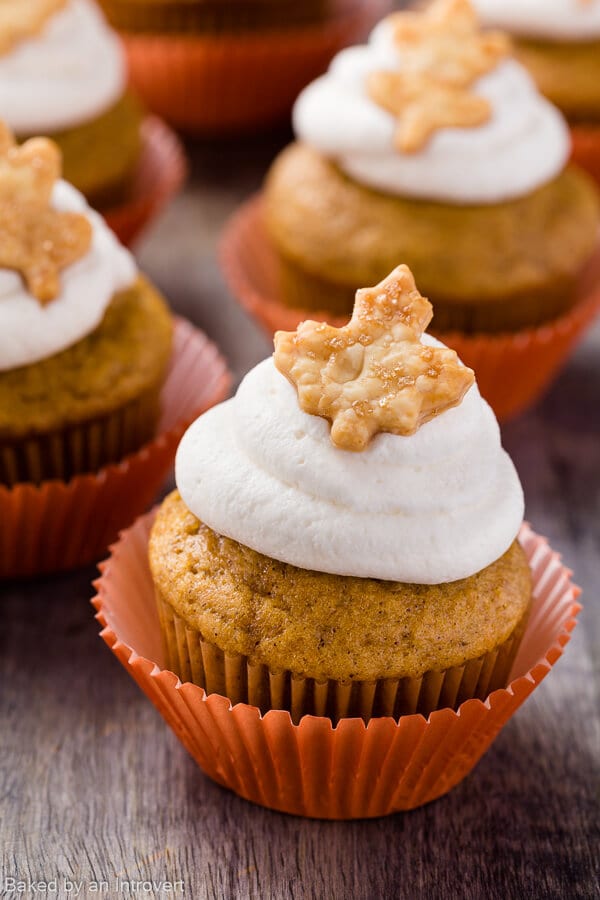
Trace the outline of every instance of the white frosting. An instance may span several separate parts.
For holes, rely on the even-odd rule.
[[[387,193],[459,204],[485,204],[505,201],[528,194],[560,173],[571,154],[568,128],[560,113],[541,96],[525,69],[513,59],[504,61],[474,84],[472,90],[489,101],[492,109],[490,121],[476,128],[440,128],[419,153],[401,153],[394,145],[395,117],[376,104],[367,94],[367,74],[382,69],[397,69],[400,57],[393,43],[389,24],[385,20],[374,30],[368,45],[346,49],[335,57],[328,72],[310,85],[300,94],[294,109],[294,126],[298,137],[324,155],[336,161],[342,170],[359,182]]]
[[[474,384],[460,405],[433,419],[409,437],[381,434],[375,437],[365,451],[358,453],[339,450],[331,443],[329,422],[300,410],[295,389],[276,368],[271,357],[254,368],[242,382],[235,397],[202,415],[185,433],[176,457],[176,484],[187,507],[213,530],[278,560],[303,568],[338,574],[414,583],[444,583],[474,574],[501,556],[515,539],[523,517],[523,494],[513,464],[502,448],[496,418]],[[423,342],[436,343],[426,336]]]
[[[50,19],[40,34],[20,42],[7,54],[0,57],[0,115],[15,133],[25,135],[55,132],[90,120],[100,115],[118,100],[126,87],[126,71],[123,52],[118,39],[110,30],[92,0],[70,0],[69,4]]]
[[[592,40],[600,37],[600,0],[522,0],[471,0],[485,25],[502,28],[515,35],[553,39],[560,41],[579,41]]]
[[[82,212],[90,220],[93,230],[92,244],[87,254],[60,272],[61,290],[57,297],[44,306],[28,292],[20,273],[0,268],[0,372],[31,364],[60,352],[88,335],[99,325],[115,292],[131,285],[136,278],[137,268],[131,255],[120,243],[101,217],[88,206],[84,198],[74,187],[60,180],[54,187],[53,205],[57,210]]]

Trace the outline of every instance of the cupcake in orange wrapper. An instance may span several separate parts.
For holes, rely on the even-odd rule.
[[[163,298],[137,271],[133,258],[118,242],[101,217],[88,206],[82,195],[60,177],[60,151],[50,139],[37,137],[18,146],[9,130],[0,122],[0,401],[1,575],[35,570],[35,560],[23,564],[29,540],[14,542],[24,531],[33,536],[48,497],[69,496],[90,521],[91,533],[96,533],[104,512],[92,504],[96,482],[113,489],[127,473],[128,462],[145,462],[148,481],[157,491],[175,447],[166,440],[153,444],[162,410],[162,396],[173,350],[173,321]],[[88,533],[76,534],[77,520],[62,522],[58,500],[46,508],[59,534],[63,525],[90,547]],[[132,518],[118,501],[108,540]],[[143,491],[145,504],[131,507],[142,511],[152,498]],[[189,418],[205,404],[187,406]],[[138,469],[138,492],[143,467]]]
[[[4,0],[0,14],[0,114],[20,140],[43,133],[52,137],[60,147],[63,155],[65,176],[96,208],[117,202],[121,199],[138,162],[141,149],[140,127],[142,120],[141,108],[127,89],[127,73],[124,55],[117,36],[110,31],[93,0]]]
[[[600,3],[595,0],[519,0],[473,0],[484,24],[503,28],[513,36],[516,52],[533,76],[542,92],[563,111],[571,126],[573,142],[573,159],[600,181]]]
[[[184,172],[181,147],[177,146],[178,158],[167,152],[164,134],[154,122],[144,123],[142,107],[127,88],[128,77],[124,52],[117,36],[110,30],[93,0],[5,0],[0,11],[0,117],[6,121],[21,142],[32,136],[46,134],[58,144],[62,153],[65,178],[84,194],[93,207],[111,215],[121,238],[130,240],[181,184]],[[161,155],[158,177],[148,178],[148,162]],[[170,146],[176,141],[175,136],[167,135]]]
[[[105,637],[208,774],[252,800],[289,812],[335,818],[379,815],[416,806],[446,792],[469,771],[503,723],[545,673],[574,623],[575,592],[557,561],[522,523],[523,495],[514,467],[502,448],[495,416],[479,394],[473,374],[450,349],[425,334],[432,307],[419,293],[409,269],[401,265],[380,284],[358,291],[352,320],[340,329],[313,320],[275,336],[275,354],[248,373],[234,398],[201,416],[187,431],[176,454],[176,490],[152,518],[142,520],[117,544],[100,580],[97,606]],[[543,657],[530,675],[508,684],[513,668],[522,675]]]
[[[139,2],[135,0],[103,0],[102,4],[109,19],[120,31],[127,54],[133,85],[148,107],[179,128],[190,132],[225,133],[274,123],[287,115],[297,94],[310,80],[323,71],[336,51],[362,35],[390,6],[389,0],[316,0],[307,4],[284,1],[207,2],[203,0],[185,0],[181,2]]]
[[[509,44],[503,33],[482,31],[468,0],[439,0],[423,12],[397,13],[380,22],[367,45],[341,51],[326,74],[303,91],[293,111],[297,140],[280,154],[269,171],[263,194],[263,232],[276,260],[276,300],[302,318],[307,310],[325,312],[328,318],[349,316],[356,287],[382,276],[404,258],[435,308],[435,331],[453,343],[456,334],[466,339],[459,348],[471,365],[470,336],[482,336],[491,345],[477,374],[484,394],[502,417],[520,410],[540,392],[523,377],[518,392],[495,397],[496,337],[530,343],[533,331],[548,324],[552,330],[580,304],[582,283],[589,286],[598,239],[599,209],[597,190],[587,175],[568,163],[570,148],[568,129],[560,113],[539,94],[524,68],[508,56]],[[226,270],[245,266],[235,257],[234,236],[228,239]],[[545,332],[542,356],[549,348]],[[256,282],[257,266],[248,278]]]

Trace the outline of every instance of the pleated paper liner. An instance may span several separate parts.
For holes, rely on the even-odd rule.
[[[161,385],[155,385],[126,405],[103,416],[71,427],[17,441],[11,444],[4,442],[0,450],[0,484],[11,488],[22,482],[37,485],[53,479],[67,481],[76,474],[96,471],[116,460],[120,460],[150,441],[156,433],[160,410]]]
[[[600,310],[600,251],[582,280],[577,301],[567,313],[538,327],[494,335],[435,332],[435,316],[430,329],[434,335],[457,351],[463,362],[475,370],[480,391],[502,422],[522,412],[537,401],[565,363],[574,346]],[[294,309],[280,301],[280,268],[276,253],[266,233],[263,221],[261,196],[257,195],[241,206],[228,222],[222,236],[220,248],[220,262],[225,277],[233,294],[249,313],[272,335],[278,329],[294,331],[300,321],[307,319],[324,320],[338,327],[347,323],[348,316],[333,315],[325,310]]]
[[[276,29],[259,33],[204,35],[189,33],[179,35],[122,33],[132,84],[147,107],[181,130],[204,133],[226,133],[274,123],[285,118],[298,94],[304,86],[325,70],[332,57],[344,46],[360,40],[389,8],[389,0],[369,0],[320,24],[290,29]]]
[[[600,184],[600,121],[599,124],[587,124],[571,125],[572,151],[572,160],[584,169]]]
[[[147,556],[148,538],[154,515],[150,512],[125,532],[102,567],[94,603],[102,630],[101,635],[207,775],[250,801],[288,813],[321,818],[346,819],[379,816],[413,808],[443,795],[464,778],[482,756],[504,724],[550,671],[569,639],[580,608],[570,574],[544,540],[524,524],[520,536],[532,573],[534,595],[530,617],[506,688],[493,691],[485,700],[469,699],[457,711],[447,708],[432,712],[428,718],[418,715],[372,718],[367,726],[360,718],[343,718],[334,728],[328,716],[305,716],[295,726],[288,711],[272,710],[262,715],[258,707],[236,703],[218,694],[207,695],[198,685],[182,681],[164,667],[163,643]]]
[[[224,360],[206,336],[183,319],[176,320],[173,352],[169,372],[161,393],[162,412],[155,438],[119,463],[107,466],[96,473],[77,476],[66,482],[58,480],[45,481],[39,487],[29,483],[20,483],[11,488],[0,485],[0,578],[28,576],[68,570],[97,560],[122,529],[148,508],[155,498],[172,464],[177,445],[187,425],[203,411],[226,397],[231,382]]]
[[[233,704],[244,702],[259,708],[262,713],[275,709],[287,709],[296,725],[304,715],[328,716],[335,725],[343,718],[358,717],[367,722],[373,717],[390,716],[396,717],[418,713],[427,716],[434,710],[445,707],[458,708],[463,701],[476,697],[483,701],[490,692],[505,686],[526,625],[526,614],[508,639],[488,653],[463,665],[440,671],[431,671],[420,677],[344,683],[333,680],[320,682],[284,671],[274,672],[264,665],[254,664],[241,654],[227,654],[188,625],[161,596],[157,595],[157,606],[165,647],[165,667],[172,671],[184,682],[189,681],[201,686],[209,693],[224,694]]]
[[[168,202],[181,188],[187,173],[187,163],[182,145],[175,133],[162,121],[156,116],[149,116],[143,121],[141,130],[142,144],[141,156],[131,182],[127,195],[121,203],[115,206],[100,210],[109,225],[123,244],[130,245],[138,238],[146,227],[157,217]]]

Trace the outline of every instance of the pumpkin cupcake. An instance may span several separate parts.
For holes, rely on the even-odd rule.
[[[342,717],[396,716],[454,706],[504,686],[528,615],[532,583],[525,556],[516,539],[523,516],[523,496],[515,469],[501,446],[496,418],[477,390],[473,372],[461,364],[455,353],[424,333],[432,315],[431,304],[419,294],[410,270],[402,264],[376,287],[358,290],[352,320],[340,329],[307,320],[294,332],[275,335],[275,354],[248,373],[234,398],[200,417],[183,437],[176,459],[177,490],[164,501],[152,528],[149,556],[170,670],[212,692],[262,709],[290,709],[295,722],[306,713]]]
[[[550,4],[541,0],[473,0],[484,25],[500,26],[512,35],[517,55],[533,76],[541,91],[562,110],[571,125],[574,159],[600,181],[600,0],[555,0]]]
[[[117,37],[110,32],[95,4],[90,0],[4,0],[0,9],[0,117],[8,123],[20,142],[33,135],[48,134],[62,150],[65,178],[84,194],[92,206],[101,207],[118,203],[125,193],[141,151],[140,129],[142,117],[138,104],[127,91],[127,75],[124,56]]]
[[[327,73],[305,89],[295,105],[294,124],[298,139],[277,158],[266,179],[264,222],[280,263],[282,298],[289,306],[349,314],[357,285],[377,281],[402,258],[410,265],[420,286],[434,304],[436,330],[472,332],[517,331],[556,318],[573,305],[580,276],[595,251],[599,218],[597,193],[586,175],[567,163],[570,152],[569,130],[559,111],[540,95],[525,69],[509,55],[509,42],[503,34],[482,31],[468,0],[438,0],[423,12],[394,13],[375,28],[368,45],[340,52]]]
[[[48,479],[67,480],[79,473],[92,472],[133,452],[153,436],[159,416],[159,396],[171,351],[172,321],[163,299],[138,272],[132,257],[76,190],[60,178],[60,150],[49,138],[30,139],[19,147],[7,128],[0,122],[0,485],[11,486],[21,482],[39,483]]]

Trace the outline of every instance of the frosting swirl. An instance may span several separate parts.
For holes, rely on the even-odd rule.
[[[294,389],[268,358],[252,370],[242,382],[235,397],[204,414],[187,430],[177,452],[175,481],[188,508],[212,529],[270,557],[299,567],[336,574],[424,584],[449,582],[474,574],[501,556],[515,539],[523,517],[523,495],[514,466],[501,446],[498,426],[493,413],[473,385],[460,405],[427,422],[413,436],[378,435],[361,454],[337,449],[331,444],[327,421],[301,411]],[[424,334],[423,343],[438,343]]]
[[[31,364],[60,352],[88,335],[99,325],[115,292],[131,285],[136,277],[137,269],[131,254],[123,247],[101,217],[89,207],[82,195],[65,181],[58,181],[53,189],[52,206],[57,210],[83,213],[92,224],[92,244],[87,254],[61,272],[61,292],[56,298],[43,305],[28,292],[19,273],[0,268],[0,372]]]
[[[126,84],[126,72],[124,56],[117,37],[109,29],[100,12],[90,0],[71,0],[67,6],[50,19],[40,35],[21,41],[7,54],[0,57],[0,115],[15,133],[22,135],[55,132],[90,120],[106,111],[123,94]]]
[[[600,38],[600,0],[471,0],[485,25],[500,27],[511,33],[521,36],[554,39],[561,41],[585,41]]]
[[[417,153],[402,153],[394,146],[395,118],[369,98],[366,85],[369,74],[387,68],[393,70],[398,67],[400,58],[394,44],[391,25],[385,20],[374,29],[368,45],[346,49],[337,55],[326,74],[307,87],[296,101],[293,119],[297,136],[322,154],[335,160],[342,170],[359,182],[388,193],[459,204],[486,204],[506,201],[530,193],[562,172],[570,154],[570,141],[567,127],[560,113],[541,96],[525,69],[514,60],[506,60],[473,83],[472,92],[485,98],[492,107],[491,121],[477,127],[440,129]]]

